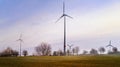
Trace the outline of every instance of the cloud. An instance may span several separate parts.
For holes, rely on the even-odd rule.
[[[102,35],[107,35],[113,33],[113,34],[117,34],[116,29],[117,31],[120,27],[120,22],[119,24],[120,20],[119,18],[120,16],[120,11],[119,7],[120,7],[119,3],[114,3],[114,4],[106,6],[103,8],[101,8],[97,10],[95,10],[89,13],[85,13],[87,14],[81,16],[79,12],[75,13],[77,14],[73,16],[77,17],[72,21],[76,24],[72,24],[71,22],[71,29],[69,30],[74,30],[74,34],[78,35],[77,36],[81,34],[81,36],[85,36],[87,35],[91,36],[91,35],[95,37],[99,35],[95,35],[97,34]],[[68,24],[70,24],[69,22]],[[74,25],[74,29],[73,27]]]

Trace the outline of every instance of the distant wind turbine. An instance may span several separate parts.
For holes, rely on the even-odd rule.
[[[21,46],[23,41],[22,38],[22,34],[20,34],[20,36],[18,40],[16,40],[20,42],[20,51],[19,52],[21,57]]]
[[[70,51],[73,45],[66,45],[69,47]]]
[[[110,40],[108,45],[105,47],[109,47],[109,49],[111,52],[113,47],[115,47],[111,44],[111,40]]]
[[[64,55],[66,55],[66,17],[72,18],[72,17],[66,14],[65,11],[65,1],[63,1],[63,13],[61,17],[56,21],[57,23],[60,19],[64,18]]]

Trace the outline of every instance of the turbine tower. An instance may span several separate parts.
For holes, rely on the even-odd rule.
[[[109,51],[112,51],[112,48],[115,47],[111,45],[111,40],[110,40],[108,45],[105,47],[109,47]]]
[[[66,17],[72,18],[72,17],[66,14],[65,11],[65,1],[63,1],[63,13],[61,17],[55,22],[57,22],[61,19],[63,18],[64,20],[64,47],[63,45],[64,49],[63,52],[64,50],[64,55],[66,55]]]
[[[22,34],[20,34],[19,39],[16,41],[19,41],[20,45],[20,51],[19,52],[21,57],[21,46],[23,41],[22,38]]]

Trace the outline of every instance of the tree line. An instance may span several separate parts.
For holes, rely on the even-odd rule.
[[[63,51],[59,49],[60,50],[54,51],[52,53],[52,48],[50,44],[43,42],[42,43],[35,47],[35,49],[36,53],[32,55],[35,56],[64,56],[64,52]],[[104,47],[100,47],[99,49],[95,49],[93,48],[89,51],[85,50],[84,49],[82,53],[79,53],[80,50],[78,46],[72,48],[70,47],[68,50],[67,48],[66,55],[67,56],[71,56],[86,55],[98,55],[105,54],[106,50]],[[9,47],[7,48],[1,52],[0,51],[0,56],[3,57],[16,56],[16,57],[19,56],[19,51],[13,50],[13,49]],[[120,54],[120,53],[116,47],[113,47],[111,51],[110,49],[107,53],[108,54]],[[22,53],[23,56],[28,56],[28,51],[27,50],[23,50]]]
[[[14,57],[15,57],[19,56],[19,52],[16,50],[11,49],[13,48],[8,47],[5,49],[1,52],[0,51],[0,56],[3,57],[11,57],[9,56]],[[28,54],[27,50],[23,50],[22,54],[24,55],[22,56],[27,56]]]

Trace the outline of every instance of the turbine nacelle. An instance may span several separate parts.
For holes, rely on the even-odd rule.
[[[20,34],[20,36],[18,40],[15,41],[18,41],[23,42],[22,38],[22,34]]]
[[[65,17],[67,17],[72,19],[74,18],[66,14],[64,14],[60,17],[59,18],[56,22],[57,22],[61,19]]]
[[[72,19],[74,18],[66,14],[63,14],[63,18],[65,16],[70,18]]]
[[[18,41],[23,42],[23,40],[21,39],[17,39],[19,40],[15,40]]]

